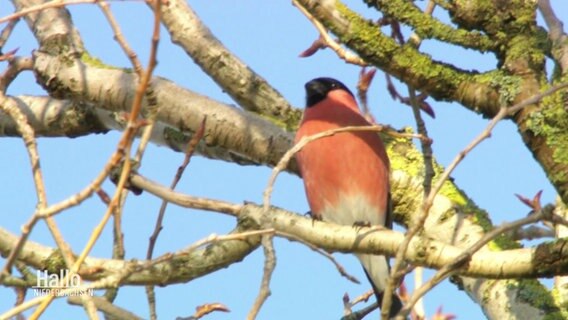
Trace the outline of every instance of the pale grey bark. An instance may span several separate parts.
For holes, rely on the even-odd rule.
[[[282,123],[286,129],[294,129],[301,115],[300,111],[292,107],[284,97],[264,79],[226,48],[211,32],[202,22],[186,1],[178,0],[172,0],[162,6],[162,20],[171,36],[173,42],[181,46],[188,55],[226,92],[244,109],[257,113]]]

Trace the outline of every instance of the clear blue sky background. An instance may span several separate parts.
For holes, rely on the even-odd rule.
[[[216,0],[190,2],[202,19],[225,45],[282,93],[295,106],[302,107],[304,102],[303,84],[314,77],[327,76],[338,78],[354,89],[360,68],[346,65],[328,49],[306,60],[297,56],[317,38],[316,29],[287,1]],[[514,126],[507,121],[498,125],[492,137],[471,153],[453,174],[456,183],[480,206],[489,211],[495,224],[523,217],[529,210],[514,197],[515,193],[531,196],[542,188],[544,202],[554,201],[555,193],[542,171],[523,144]],[[278,262],[271,285],[272,295],[261,311],[259,319],[338,319],[342,313],[342,296],[347,291],[353,298],[368,289],[368,285],[355,285],[340,277],[331,263],[299,244],[277,239],[276,248]],[[262,274],[263,250],[258,250],[243,261],[211,275],[188,283],[156,289],[159,318],[166,319],[193,314],[195,305],[220,301],[232,310],[229,314],[210,314],[206,319],[244,319],[256,296]],[[94,178],[115,148],[119,133],[69,139],[38,139],[42,166],[50,204],[62,200],[84,187]],[[245,167],[194,157],[178,189],[186,193],[240,203],[244,201],[260,202],[270,172],[268,168]],[[21,139],[3,139],[0,143],[0,195],[2,226],[16,233],[32,214],[36,203],[27,155]],[[485,127],[488,121],[456,104],[440,103],[431,100],[437,119],[426,119],[437,160],[444,166]],[[170,206],[157,244],[156,255],[181,249],[212,233],[223,234],[234,228],[235,219],[220,215]],[[163,31],[156,74],[170,79],[185,87],[227,103],[234,103],[180,49],[171,44],[168,34]],[[90,53],[113,65],[131,67],[113,38],[109,27],[96,5],[71,6],[70,11]],[[139,197],[128,197],[123,221],[127,258],[140,259],[144,257],[161,201],[145,193]],[[96,198],[91,198],[82,205],[57,216],[57,221],[66,239],[77,253],[83,248],[93,227],[100,221],[106,207]],[[151,13],[143,3],[113,3],[112,7],[119,20],[124,34],[143,62],[147,61],[151,23]],[[384,75],[379,71],[369,93],[370,104],[377,121],[399,127],[415,125],[410,109],[393,101],[386,92]],[[483,315],[467,296],[446,281],[426,296],[426,311],[431,316],[440,305],[460,319],[482,319]],[[434,57],[454,64],[462,68],[483,71],[495,68],[495,57],[427,41],[420,48]],[[168,186],[184,156],[163,147],[150,146],[139,172]],[[284,173],[279,179],[273,195],[273,204],[301,213],[308,211],[301,179]],[[143,286],[120,289],[117,304],[148,318],[147,304]],[[6,52],[18,46],[20,55],[29,55],[37,46],[26,25],[21,22],[5,48]],[[67,307],[64,300],[58,300],[45,314],[45,319],[86,317],[80,307]],[[9,89],[9,94],[43,94],[29,73],[17,80]],[[112,233],[109,225],[93,251],[92,256],[107,257],[111,255]],[[364,281],[364,275],[356,260],[348,255],[336,255],[349,272]],[[30,239],[49,245],[55,245],[45,226],[39,223]],[[0,312],[7,311],[16,298],[10,289],[0,289]],[[349,5],[370,18],[378,18],[376,12],[355,1],[347,1]],[[564,21],[568,21],[568,3],[555,0],[553,6]],[[9,5],[0,6],[0,15],[4,16],[13,10]],[[111,193],[115,187],[107,182],[103,188]],[[400,93],[406,92],[405,87],[398,85]]]

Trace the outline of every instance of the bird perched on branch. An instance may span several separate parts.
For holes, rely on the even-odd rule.
[[[391,227],[389,201],[389,161],[383,144],[378,133],[369,131],[345,132],[315,140],[307,144],[296,156],[300,171],[304,181],[305,190],[313,218],[344,225],[370,224]],[[295,139],[297,144],[301,138],[329,130],[349,126],[371,126],[361,113],[353,94],[343,83],[331,78],[317,78],[306,83],[306,107],[303,118]],[[356,254],[370,280],[380,305],[389,274],[389,265],[385,256],[362,254]],[[401,300],[394,294],[390,313],[392,317],[401,309]]]

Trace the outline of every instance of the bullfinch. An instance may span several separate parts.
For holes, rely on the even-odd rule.
[[[313,218],[344,225],[370,224],[391,227],[390,210],[389,161],[382,140],[376,132],[362,131],[340,133],[313,141],[295,155],[304,183],[307,198]],[[296,134],[295,143],[304,137],[329,130],[349,126],[367,126],[371,125],[360,112],[358,105],[352,92],[340,81],[330,78],[316,78],[306,83],[306,106],[301,124]],[[366,254],[357,254],[366,274],[372,285],[380,305],[389,274],[388,261],[385,256]],[[400,299],[394,294],[390,313],[392,317],[402,308]]]

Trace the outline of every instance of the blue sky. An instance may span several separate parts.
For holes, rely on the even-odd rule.
[[[215,0],[189,2],[221,42],[264,77],[295,106],[302,107],[304,102],[303,84],[314,77],[323,76],[335,77],[354,89],[360,69],[338,60],[333,52],[326,50],[304,60],[297,56],[317,38],[316,30],[288,1]],[[542,189],[544,202],[554,201],[555,193],[541,169],[524,146],[513,124],[506,121],[497,126],[491,138],[473,151],[452,175],[456,183],[481,207],[489,211],[495,224],[519,218],[527,214],[527,208],[514,197],[515,193],[530,196]],[[355,285],[340,277],[331,263],[299,244],[277,239],[276,248],[278,262],[272,281],[272,295],[261,311],[259,319],[311,318],[316,319],[338,318],[342,312],[341,298],[347,291],[353,298],[368,289],[368,285]],[[158,316],[164,320],[192,314],[195,306],[210,302],[222,302],[233,311],[209,315],[206,319],[241,319],[245,317],[257,294],[262,272],[262,250],[258,250],[243,261],[209,276],[184,284],[157,289]],[[53,203],[64,199],[89,183],[100,170],[116,146],[119,133],[76,138],[40,138],[38,142],[49,202]],[[267,168],[246,167],[194,157],[178,189],[185,193],[240,203],[244,201],[259,202],[271,171]],[[10,138],[0,142],[0,195],[2,226],[17,234],[33,212],[36,202],[26,150],[21,140]],[[446,166],[485,126],[488,121],[456,104],[430,101],[437,115],[436,120],[425,118],[438,162]],[[235,220],[222,215],[169,206],[156,250],[156,255],[181,249],[212,233],[223,234],[234,228]],[[170,43],[168,33],[162,32],[156,74],[170,79],[182,86],[227,103],[235,103],[178,48]],[[129,62],[115,42],[100,10],[92,5],[71,6],[70,11],[90,53],[109,64],[130,67]],[[161,201],[145,193],[139,197],[128,197],[123,220],[127,258],[143,258]],[[83,248],[92,229],[102,216],[106,207],[96,198],[90,198],[81,206],[62,213],[56,218],[65,238],[77,253]],[[143,62],[147,62],[151,15],[144,3],[127,2],[111,4],[124,34]],[[369,93],[369,103],[377,120],[395,127],[414,126],[411,110],[391,100],[385,89],[384,75],[379,71]],[[460,319],[479,319],[483,317],[477,306],[453,285],[445,282],[426,296],[426,311],[431,316],[440,305]],[[425,41],[421,50],[465,69],[489,70],[496,66],[493,56]],[[150,146],[139,172],[168,186],[184,156],[163,147]],[[301,180],[288,174],[279,176],[273,195],[273,204],[301,213],[308,211]],[[148,317],[144,287],[122,288],[116,303],[144,317]],[[6,47],[6,51],[19,46],[19,55],[28,55],[37,45],[24,23],[20,23]],[[18,79],[9,89],[8,94],[44,94],[29,73]],[[45,320],[58,318],[63,314],[75,318],[85,316],[80,307],[68,307],[62,299],[45,313]],[[110,257],[112,238],[111,229],[107,227],[92,253],[96,257]],[[336,255],[349,272],[364,281],[364,275],[356,259],[348,255]],[[38,224],[31,236],[32,240],[51,245],[55,245],[43,224]],[[9,309],[15,299],[12,291],[0,288],[0,313]],[[568,2],[551,1],[561,19],[568,22]],[[377,17],[376,13],[354,0],[346,2],[369,17]],[[12,8],[2,5],[0,15],[5,16]],[[104,189],[112,193],[114,186],[106,182]]]

